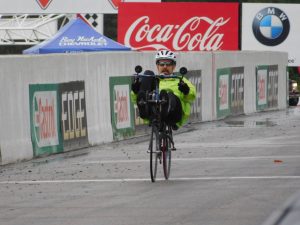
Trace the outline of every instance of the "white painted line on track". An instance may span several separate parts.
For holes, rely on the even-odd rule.
[[[172,162],[173,160],[176,161],[233,161],[250,160],[257,160],[282,159],[291,159],[300,158],[300,155],[293,155],[289,156],[281,155],[275,156],[277,155],[273,155],[271,156],[251,156],[233,157],[212,157],[194,158],[172,158]]]
[[[300,145],[297,143],[281,143],[271,142],[274,140],[270,139],[268,142],[264,141],[259,142],[256,139],[254,143],[253,140],[234,143],[230,142],[231,143],[177,143],[176,146],[179,149],[199,148],[245,148],[262,147],[267,148],[269,147],[270,148],[282,146],[287,147],[287,146],[292,147],[297,147]]]
[[[277,156],[274,155],[270,156],[259,156],[239,157],[212,157],[192,158],[172,158],[172,161],[232,161],[251,160],[266,160],[273,159],[271,160],[280,159],[293,159],[300,158],[300,155],[292,155],[288,156],[280,155]],[[77,165],[80,164],[100,164],[119,163],[132,163],[149,162],[149,159],[128,159],[124,160],[107,160],[91,161],[87,161],[72,163]]]
[[[2,184],[6,185],[11,184],[57,184],[62,183],[60,184],[73,183],[103,183],[124,182],[139,182],[150,181],[150,178],[127,178],[121,179],[117,178],[115,179],[91,179],[83,180],[85,179],[69,180],[35,180],[29,181],[31,180],[9,181],[0,181],[0,185]],[[300,180],[300,176],[240,176],[232,177],[228,176],[226,177],[186,177],[170,178],[169,181],[205,181],[212,180],[210,181],[227,180],[289,180],[287,179],[294,180]],[[161,181],[165,179],[158,178],[157,181]]]

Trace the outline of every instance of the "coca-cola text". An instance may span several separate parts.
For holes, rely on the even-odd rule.
[[[231,19],[220,17],[214,20],[207,17],[193,17],[181,24],[167,24],[163,26],[159,24],[151,25],[149,16],[142,16],[133,22],[127,31],[124,38],[124,45],[134,47],[138,50],[152,48],[157,50],[160,49],[168,49],[166,43],[171,41],[173,49],[177,51],[184,50],[188,50],[190,51],[195,50],[208,51],[220,49],[223,44],[223,33],[219,32],[220,27],[224,26]],[[202,26],[209,27],[204,32],[200,32]],[[138,46],[140,42],[145,43],[150,43],[147,45]]]

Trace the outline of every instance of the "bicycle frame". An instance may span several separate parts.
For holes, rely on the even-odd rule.
[[[153,77],[155,80],[155,89],[151,92],[146,92],[146,102],[142,104],[149,104],[153,113],[150,123],[152,128],[151,135],[149,143],[150,163],[150,173],[152,182],[155,182],[156,178],[158,159],[160,164],[163,163],[164,176],[166,180],[169,178],[171,165],[171,150],[175,150],[171,127],[162,120],[161,115],[161,105],[162,105],[168,102],[164,99],[160,99],[159,84],[159,79],[170,78],[177,78],[181,80],[183,76],[171,75],[146,75],[136,74],[137,77]]]

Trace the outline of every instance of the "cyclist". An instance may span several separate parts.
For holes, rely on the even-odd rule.
[[[194,101],[196,94],[196,90],[194,85],[184,77],[181,81],[175,78],[168,78],[160,79],[159,83],[160,97],[166,99],[168,103],[162,106],[162,117],[166,122],[167,124],[171,125],[172,129],[176,130],[186,122],[190,114],[191,103]],[[131,95],[132,97],[132,101],[137,104],[140,113],[140,117],[144,119],[151,119],[151,110],[147,104],[139,104],[141,100],[145,100],[146,96],[146,91],[151,91],[154,89],[155,81],[152,77],[142,77],[134,80],[131,86],[132,91]],[[176,66],[176,55],[172,51],[166,50],[161,50],[156,53],[155,58],[158,74],[163,75],[174,75],[174,71]],[[154,71],[147,70],[143,73],[146,75],[154,75]]]

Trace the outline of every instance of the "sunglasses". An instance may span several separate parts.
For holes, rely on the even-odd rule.
[[[159,62],[158,65],[163,67],[164,66],[169,66],[173,65],[173,62]]]

